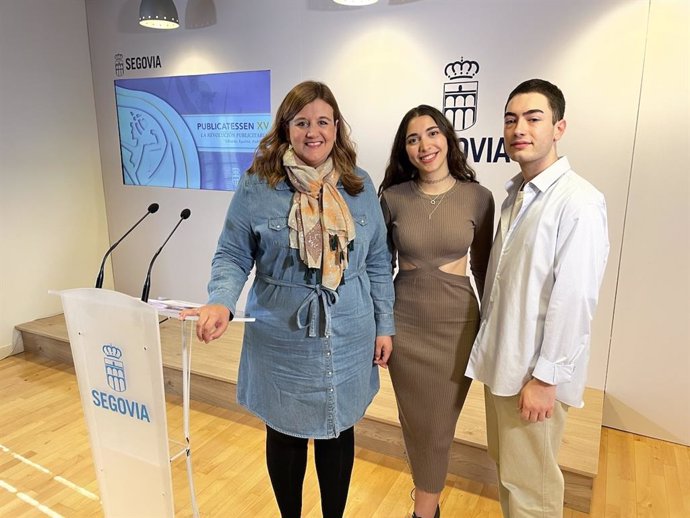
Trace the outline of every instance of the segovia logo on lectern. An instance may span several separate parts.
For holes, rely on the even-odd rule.
[[[478,81],[472,80],[479,71],[479,65],[477,61],[467,60],[461,56],[460,60],[448,63],[444,70],[446,76],[450,81],[443,84],[443,113],[452,124],[457,134],[475,125],[477,119],[478,93]]]
[[[124,363],[122,360],[122,350],[112,344],[107,344],[102,347],[104,355],[105,372],[108,385],[111,389],[117,392],[123,392],[127,390]]]
[[[145,403],[129,399],[122,395],[117,395],[97,389],[91,389],[91,396],[93,405],[104,410],[108,410],[114,413],[150,423],[151,419],[148,408]],[[127,385],[125,374],[125,368],[122,349],[110,343],[102,346],[102,351],[104,355],[105,373],[108,386],[116,393],[122,393],[126,391]],[[134,392],[136,392],[137,379],[135,374],[134,381]]]

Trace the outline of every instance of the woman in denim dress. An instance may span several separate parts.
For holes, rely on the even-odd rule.
[[[213,261],[208,304],[186,314],[198,314],[197,336],[206,343],[222,335],[236,310],[236,302],[253,266],[257,269],[245,311],[257,321],[246,325],[239,370],[237,401],[266,422],[268,470],[282,518],[300,517],[308,438],[314,439],[315,458],[324,518],[339,518],[343,516],[354,457],[354,424],[363,416],[379,387],[378,366],[386,367],[392,348],[394,296],[386,231],[375,189],[367,173],[355,166],[355,150],[349,138],[349,129],[329,88],[320,82],[306,81],[292,88],[280,105],[271,131],[261,140],[253,163],[232,198]]]

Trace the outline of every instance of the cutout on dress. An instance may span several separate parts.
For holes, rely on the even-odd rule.
[[[414,264],[405,260],[406,259],[399,258],[398,265],[399,269],[405,271],[414,270],[418,267]]]
[[[467,254],[458,259],[453,261],[448,262],[438,266],[438,269],[444,272],[452,275],[463,276],[467,276]]]

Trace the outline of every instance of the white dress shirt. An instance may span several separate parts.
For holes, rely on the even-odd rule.
[[[511,212],[523,178],[520,173],[506,184],[508,195],[502,206],[501,219],[491,253],[482,303],[482,322],[474,344],[466,374],[488,386],[495,396],[512,396],[518,394],[525,383],[534,377],[557,387],[557,399],[570,406],[582,407],[589,351],[591,325],[609,250],[605,199],[602,194],[572,170],[564,156],[525,185],[522,206],[511,224]]]

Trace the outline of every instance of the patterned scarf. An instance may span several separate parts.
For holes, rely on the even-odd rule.
[[[355,225],[348,206],[336,186],[340,176],[334,169],[330,156],[322,165],[316,168],[305,165],[295,154],[291,146],[283,155],[283,162],[290,180],[296,191],[294,195],[288,218],[290,247],[300,251],[300,259],[310,268],[322,270],[321,285],[333,290],[337,290],[348,264],[348,244],[355,239]]]

